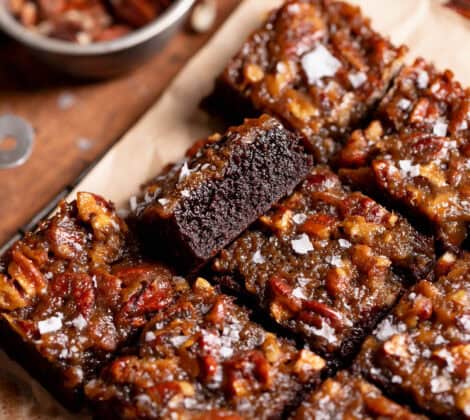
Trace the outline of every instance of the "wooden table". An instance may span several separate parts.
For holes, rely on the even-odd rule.
[[[188,27],[172,39],[163,51],[135,72],[114,80],[90,83],[79,82],[55,73],[37,61],[25,50],[15,43],[0,35],[0,114],[15,113],[29,120],[36,130],[36,138],[32,155],[24,165],[12,169],[0,170],[0,248],[22,228],[27,226],[31,219],[65,188],[70,185],[117,140],[122,136],[155,101],[175,75],[195,52],[203,45],[237,5],[240,0],[218,0],[218,14],[217,23],[210,34],[196,35]]]

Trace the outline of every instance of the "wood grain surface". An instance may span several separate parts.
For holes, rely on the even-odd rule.
[[[32,57],[25,49],[0,34],[0,114],[14,113],[29,120],[37,133],[31,158],[22,166],[11,169],[0,170],[0,247],[60,192],[69,185],[129,129],[144,112],[152,105],[174,76],[188,60],[210,37],[236,6],[240,0],[218,0],[218,22],[210,33],[196,35],[187,27],[175,36],[164,49],[147,63],[132,73],[113,80],[89,83],[77,81],[53,72]]]

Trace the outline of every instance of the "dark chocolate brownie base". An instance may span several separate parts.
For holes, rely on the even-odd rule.
[[[221,138],[205,144],[190,158],[172,168],[145,188],[145,196],[152,199],[140,204],[137,210],[139,225],[145,241],[152,252],[158,251],[159,255],[166,255],[180,271],[194,270],[202,265],[235,238],[274,203],[287,194],[305,177],[312,165],[312,157],[307,153],[299,139],[287,130],[276,120],[265,115],[256,120],[247,120],[244,125],[232,128]]]

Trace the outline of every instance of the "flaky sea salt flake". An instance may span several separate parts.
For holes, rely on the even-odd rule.
[[[334,76],[341,66],[341,62],[334,57],[324,46],[320,44],[313,50],[304,55],[301,60],[302,66],[307,76],[309,83],[313,84],[324,77]]]
[[[38,322],[38,328],[40,335],[45,334],[57,331],[61,329],[62,327],[62,317],[60,316],[53,316],[49,318]]]
[[[304,233],[299,236],[291,241],[291,244],[294,251],[299,254],[306,254],[314,249],[312,244],[307,234]]]

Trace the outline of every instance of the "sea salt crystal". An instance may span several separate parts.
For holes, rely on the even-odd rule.
[[[325,338],[329,343],[333,344],[337,342],[337,338],[335,330],[327,323],[326,322],[322,322],[322,327],[320,328],[316,328],[312,327],[311,329],[314,334],[321,337]]]
[[[221,341],[219,336],[212,333],[208,331],[204,330],[205,331],[202,331],[203,338],[205,342],[206,343],[210,346],[214,346],[216,347],[220,345],[220,341]]]
[[[189,190],[184,189],[184,190],[181,191],[181,196],[185,197],[186,198],[190,197],[190,193]]]
[[[391,379],[391,382],[396,384],[400,384],[402,383],[402,379],[401,377],[397,375],[393,375]]]
[[[429,349],[424,349],[422,352],[422,357],[426,358],[430,358],[432,353],[431,352]]]
[[[445,120],[439,119],[438,119],[434,125],[433,128],[433,134],[440,137],[445,137],[447,133],[448,126],[449,125],[443,121]]]
[[[180,182],[186,178],[191,172],[188,166],[186,161],[185,161],[181,168],[179,176],[179,182]]]
[[[439,334],[436,338],[435,340],[435,344],[438,345],[445,344],[447,341],[443,336]]]
[[[330,264],[335,267],[342,267],[343,263],[342,259],[340,256],[334,255],[335,256],[330,256],[326,258],[326,262]]]
[[[307,299],[307,298],[302,289],[303,288],[297,287],[293,289],[292,294],[295,297],[301,299]]]
[[[310,84],[313,84],[323,77],[332,76],[336,73],[341,66],[341,64],[324,46],[320,44],[313,50],[303,56],[301,60],[301,63]]]
[[[451,389],[451,385],[450,381],[446,378],[442,376],[438,376],[440,377],[433,378],[431,381],[431,392],[436,393],[440,393],[445,392]]]
[[[149,332],[146,332],[145,337],[145,341],[148,342],[153,341],[156,337],[155,333],[151,331],[147,331]]]
[[[301,213],[297,213],[292,216],[292,220],[297,224],[301,224],[305,222],[307,218],[307,217],[305,214]]]
[[[463,120],[458,127],[458,130],[462,130],[462,131],[467,129],[468,128],[468,124],[467,120]]]
[[[338,241],[338,242],[340,246],[340,247],[345,248],[350,248],[352,245],[348,240],[341,238]]]
[[[61,329],[62,327],[62,316],[53,316],[49,318],[38,322],[38,328],[40,335],[45,334],[57,331]]]
[[[411,160],[400,160],[398,163],[401,171],[404,177],[405,176],[416,177],[420,175],[420,166],[419,164],[415,165],[413,165]]]
[[[464,330],[468,333],[470,333],[470,315],[463,315],[460,319],[460,324],[463,326]]]
[[[152,401],[149,395],[145,394],[140,394],[136,396],[135,399],[137,406],[141,406],[150,405],[152,404]]]
[[[393,325],[389,319],[385,319],[379,326],[375,333],[375,335],[379,340],[384,341],[391,337],[393,335],[397,332],[397,330],[394,325]]]
[[[183,402],[185,408],[191,410],[191,409],[195,409],[197,405],[197,400],[193,398],[185,398]]]
[[[137,207],[137,197],[135,196],[131,196],[129,200],[129,204],[131,211],[135,211]]]
[[[164,206],[168,204],[169,203],[169,199],[164,198],[160,198],[157,200],[160,205]]]
[[[220,355],[224,358],[228,358],[232,356],[233,354],[233,349],[230,347],[223,346],[220,350]]]
[[[85,328],[87,325],[87,321],[83,316],[82,314],[79,314],[76,318],[72,320],[72,324],[77,330],[81,330]]]
[[[411,101],[405,98],[403,98],[399,100],[397,104],[400,109],[405,111],[408,110],[411,104]]]
[[[380,375],[381,371],[380,373],[380,369],[374,368],[374,367],[370,369],[370,373],[373,375]]]
[[[419,88],[422,89],[426,88],[428,86],[429,80],[429,76],[427,72],[423,70],[421,70],[418,72],[417,83]]]
[[[297,278],[297,282],[301,287],[305,287],[311,280],[302,276],[300,276]]]
[[[186,336],[177,336],[173,337],[169,340],[173,346],[178,347],[179,347],[185,343],[188,339],[188,337]]]
[[[301,235],[291,241],[291,244],[294,251],[299,254],[306,254],[314,249],[312,244],[307,234],[301,234]]]
[[[350,73],[348,76],[349,80],[354,88],[357,88],[363,85],[367,78],[366,74],[362,72],[357,72],[359,73]]]
[[[258,249],[254,254],[252,258],[253,263],[257,264],[261,264],[265,262],[265,260],[260,251]]]

